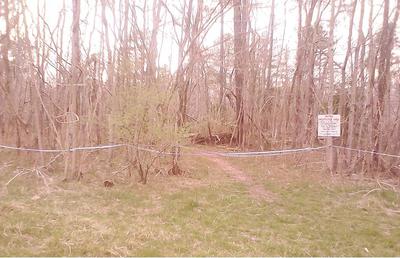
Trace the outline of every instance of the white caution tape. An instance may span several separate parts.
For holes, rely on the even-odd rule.
[[[1,145],[0,144],[0,148],[14,150],[24,151],[33,152],[39,152],[56,153],[63,152],[66,150],[57,150],[51,149],[53,150],[47,149],[34,149],[30,148],[16,147]]]
[[[131,146],[143,151],[154,153],[162,155],[174,155],[174,153],[166,152],[161,151],[132,145],[128,144],[114,144],[112,145],[88,146],[71,148],[69,149],[39,149],[33,148],[17,147],[2,145],[0,145],[0,148],[14,150],[32,152],[53,153],[69,152],[84,151],[98,150],[125,147]]]
[[[204,151],[192,153],[185,153],[184,155],[190,154],[188,155],[203,156],[213,156],[234,157],[242,157],[263,156],[272,156],[290,154],[301,152],[306,152],[324,149],[328,147],[326,146],[322,146],[320,147],[310,147],[294,149],[275,150],[267,151],[262,151],[240,152],[220,152]],[[181,147],[192,149],[190,147],[182,146]]]
[[[222,152],[202,151],[196,152],[180,153],[180,155],[195,156],[212,156],[235,157],[243,157],[266,156],[273,156],[291,154],[295,153],[321,150],[327,148],[327,146],[323,146],[319,147],[310,147],[294,149],[274,150],[268,151],[246,152]],[[68,149],[41,149],[18,147],[8,146],[4,145],[0,145],[0,148],[14,150],[33,152],[54,153],[68,152],[85,151],[108,149],[124,147],[128,147],[129,146],[137,148],[139,150],[153,153],[161,155],[175,155],[175,153],[162,151],[128,144],[115,144],[111,145],[89,146],[80,147],[76,147]],[[400,158],[400,155],[390,154],[386,153],[382,153],[374,151],[363,150],[340,146],[332,145],[333,148],[351,150],[351,151],[365,153],[378,155],[396,158]]]
[[[175,155],[174,153],[161,151],[159,150],[157,150],[146,148],[141,147],[137,146],[129,145],[125,145],[128,146],[129,146],[137,148],[139,150],[153,153],[161,155]]]
[[[129,146],[137,148],[139,150],[153,153],[161,155],[175,155],[175,153],[162,151],[143,147],[126,144],[116,144],[112,145],[88,146],[82,147],[78,147],[67,149],[39,149],[19,147],[8,146],[4,145],[0,145],[0,148],[15,150],[33,152],[55,153],[66,152],[87,151],[94,150],[109,149],[114,148],[125,147]],[[197,152],[181,153],[181,155],[196,156],[212,156],[235,157],[241,157],[264,156],[269,156],[282,155],[301,152],[305,152],[319,150],[326,148],[326,146],[321,147],[310,147],[298,149],[274,150],[270,151],[254,152],[217,152],[203,151]]]
[[[0,145],[0,148],[15,150],[33,152],[55,153],[66,152],[84,151],[89,150],[95,150],[104,149],[117,148],[122,147],[127,145],[124,144],[117,144],[113,145],[108,145],[92,146],[82,147],[78,147],[67,149],[36,149],[32,148],[16,147],[10,146]]]
[[[125,144],[117,144],[113,145],[104,145],[96,146],[80,147],[72,148],[68,151],[77,151],[92,150],[107,149],[123,147],[128,146]]]
[[[272,156],[290,154],[302,152],[306,152],[319,150],[327,148],[326,146],[323,146],[319,147],[310,147],[295,149],[274,150],[270,151],[252,152],[234,152],[218,153],[218,155],[221,155],[227,157],[240,157],[261,156]]]
[[[348,147],[339,146],[333,145],[332,147],[339,149],[343,149],[352,151],[361,153],[365,153],[377,155],[391,157],[396,158],[400,158],[400,155],[399,155],[384,153],[373,151],[364,150],[356,149]]]

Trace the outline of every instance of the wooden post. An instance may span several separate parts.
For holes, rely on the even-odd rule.
[[[333,104],[334,84],[334,76],[333,55],[333,51],[334,39],[333,32],[334,34],[335,16],[335,0],[332,0],[331,5],[331,11],[329,37],[328,59],[329,75],[329,80],[328,103],[328,113],[333,115]],[[327,165],[329,171],[332,175],[336,170],[336,164],[334,156],[334,150],[332,146],[333,144],[333,138],[330,136],[328,136],[326,141],[327,149],[326,153]]]

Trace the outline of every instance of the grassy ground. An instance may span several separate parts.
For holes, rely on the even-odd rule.
[[[255,256],[396,256],[400,255],[400,213],[400,196],[388,187],[377,187],[371,184],[350,183],[331,179],[320,170],[295,163],[293,156],[283,159],[267,158],[227,160],[245,172],[276,196],[272,202],[256,200],[250,196],[247,187],[233,180],[206,158],[191,157],[184,160],[184,168],[188,173],[181,177],[152,176],[147,186],[134,183],[117,185],[109,190],[96,181],[73,184],[60,183],[56,175],[48,193],[44,187],[41,179],[32,174],[21,175],[5,187],[5,183],[13,176],[15,167],[0,165],[0,256],[38,255],[43,256],[76,255],[109,256],[240,256],[244,255]]]

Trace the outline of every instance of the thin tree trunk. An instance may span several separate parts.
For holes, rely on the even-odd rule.
[[[80,25],[79,27],[80,19],[80,0],[72,0],[73,8],[72,35],[72,59],[71,64],[72,68],[71,75],[72,73],[71,83],[69,86],[69,103],[67,111],[67,117],[71,118],[72,121],[68,121],[67,126],[67,147],[70,148],[77,147],[79,136],[79,121],[74,121],[74,116],[79,117],[78,110],[78,103],[79,99],[78,92],[79,82],[81,81],[80,56]],[[77,161],[77,152],[69,152],[67,155],[65,167],[65,179],[70,180],[79,179],[80,175],[80,169],[79,164]]]
[[[328,106],[328,113],[333,115],[333,105],[334,83],[334,73],[333,58],[334,36],[335,14],[335,0],[331,0],[331,15],[329,25],[329,39],[328,56],[329,78]],[[327,162],[328,168],[331,174],[335,173],[336,171],[337,160],[336,159],[336,150],[332,147],[333,141],[332,137],[327,137]]]
[[[242,30],[246,27],[243,25],[244,21],[244,16],[245,8],[244,4],[242,0],[233,0],[234,8],[234,58],[235,80],[236,107],[236,137],[238,145],[241,147],[244,142],[244,114],[243,97],[244,77],[243,62],[245,47],[245,39],[246,31]]]
[[[224,39],[224,3],[223,5],[224,0],[220,0],[220,14],[221,18],[220,27],[220,61],[219,66],[220,64],[219,71],[219,85],[220,83],[219,92],[219,100],[218,102],[219,106],[218,110],[221,120],[223,117],[222,111],[223,107],[224,93],[226,85],[225,68],[225,51],[224,44],[225,46]]]

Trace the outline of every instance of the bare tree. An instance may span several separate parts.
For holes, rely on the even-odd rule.
[[[81,68],[80,64],[81,60],[80,49],[80,0],[72,0],[73,9],[72,32],[72,48],[71,71],[71,82],[69,86],[68,97],[68,106],[66,112],[67,118],[71,118],[67,123],[66,147],[70,148],[78,147],[79,139],[79,118],[78,109],[80,97],[79,94],[79,85],[82,80],[81,75]],[[80,177],[80,171],[79,160],[77,160],[77,152],[69,152],[65,161],[65,179],[68,180],[76,179]]]
[[[244,69],[245,48],[247,32],[246,14],[247,2],[246,0],[233,0],[234,8],[234,58],[235,80],[235,87],[236,109],[236,117],[235,115],[236,122],[236,135],[237,141],[239,145],[244,145],[244,113],[243,92],[245,80],[244,75],[245,72]]]

